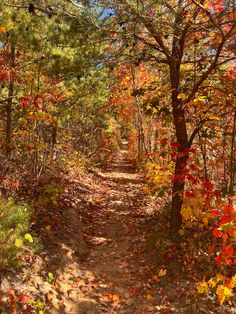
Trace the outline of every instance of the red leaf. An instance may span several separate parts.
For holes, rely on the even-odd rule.
[[[212,6],[215,12],[219,12],[224,10],[223,5],[223,1],[221,0],[216,0],[218,1],[214,1],[212,4]]]
[[[222,259],[222,257],[221,256],[217,256],[215,260],[216,264],[219,265],[221,263]]]
[[[168,141],[168,139],[166,138],[164,138],[160,140],[160,144],[165,145]]]
[[[213,189],[213,184],[209,182],[205,182],[204,185],[208,191],[212,191]]]
[[[172,142],[169,144],[173,147],[178,148],[180,147],[180,144],[176,142]]]
[[[214,193],[215,196],[220,196],[221,194],[222,193],[218,190],[215,190]]]
[[[22,294],[20,300],[23,304],[26,304],[28,300],[28,296],[26,294]]]
[[[232,256],[234,251],[232,245],[231,244],[229,245],[225,248],[224,253],[228,256],[226,257],[231,257]]]
[[[210,214],[211,214],[212,217],[215,217],[220,213],[216,210],[211,210]]]
[[[192,175],[188,175],[188,177],[187,177],[189,181],[193,183],[194,184],[196,184],[198,182]]]
[[[209,251],[209,252],[213,252],[214,250],[214,246],[210,246]]]
[[[173,182],[175,182],[179,180],[179,175],[175,174],[173,177]]]
[[[229,204],[224,206],[224,211],[229,215],[233,214],[234,213],[234,209],[233,205]]]
[[[182,175],[184,175],[188,174],[189,170],[187,169],[183,169],[180,173]]]
[[[223,237],[222,236],[222,232],[216,228],[215,228],[213,232],[213,236],[217,238]]]
[[[196,195],[192,192],[187,191],[185,194],[186,197],[189,198],[194,198],[195,196]]]
[[[225,243],[228,239],[228,235],[226,234],[225,233],[222,237],[222,238],[224,242]]]
[[[222,225],[223,224],[230,223],[231,222],[231,218],[228,216],[227,215],[223,215],[220,220],[220,224]]]

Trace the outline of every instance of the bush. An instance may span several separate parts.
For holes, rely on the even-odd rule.
[[[148,187],[147,192],[149,192],[155,197],[161,197],[165,195],[166,193],[171,191],[171,185],[173,174],[174,169],[174,165],[171,161],[168,165],[162,167],[157,164],[158,163],[149,162],[146,164],[145,171],[145,176]]]
[[[29,232],[30,224],[30,212],[27,206],[22,204],[16,204],[13,199],[6,199],[0,198],[0,269],[2,269],[21,265],[24,255],[30,250],[34,249],[37,241],[35,241]]]

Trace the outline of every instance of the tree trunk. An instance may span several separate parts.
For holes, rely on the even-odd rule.
[[[6,125],[5,144],[5,148],[6,158],[10,159],[11,152],[12,132],[12,106],[14,91],[14,73],[11,73],[9,82],[9,86],[8,99],[6,109]],[[14,69],[15,65],[15,49],[14,45],[11,46],[10,55],[10,63],[11,69]]]
[[[178,152],[176,157],[175,166],[175,172],[173,185],[172,190],[171,218],[170,225],[170,230],[173,236],[177,236],[182,223],[182,219],[181,210],[183,202],[183,198],[186,176],[185,172],[182,171],[186,169],[189,156],[188,151],[189,147],[188,146],[188,141],[187,130],[185,120],[185,114],[184,109],[181,108],[181,101],[176,99],[173,103],[173,116],[176,135],[178,146]]]

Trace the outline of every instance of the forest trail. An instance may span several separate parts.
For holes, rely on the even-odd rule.
[[[140,175],[134,172],[134,168],[132,163],[128,162],[128,157],[127,142],[123,141],[121,149],[108,168],[106,172],[100,173],[101,177],[107,180],[111,189],[107,197],[107,203],[100,215],[98,222],[98,242],[100,237],[104,242],[100,245],[95,246],[88,259],[88,268],[100,281],[104,282],[103,290],[98,291],[102,297],[100,306],[101,313],[133,313],[142,311],[138,297],[138,292],[142,287],[141,279],[145,272],[145,262],[141,253],[143,250],[140,245],[145,239],[141,238],[137,230],[140,223],[139,211],[145,206],[145,196],[141,188],[141,179]],[[107,302],[103,303],[104,291],[111,304],[107,308]],[[94,312],[98,313],[98,310]]]
[[[56,210],[50,219],[61,222],[52,226],[55,238],[50,237],[45,245],[48,245],[46,255],[47,260],[46,271],[56,275],[51,285],[47,283],[45,291],[49,294],[46,313],[55,314],[136,314],[177,313],[216,313],[210,310],[209,304],[197,306],[195,302],[190,301],[195,298],[196,292],[192,279],[194,275],[191,268],[183,267],[181,256],[175,246],[168,239],[166,215],[160,214],[159,208],[163,208],[164,200],[160,198],[153,203],[144,191],[145,185],[141,174],[135,171],[133,163],[129,161],[128,143],[123,140],[121,148],[105,170],[95,170],[88,176],[82,178],[77,175],[66,183],[66,194],[62,196],[64,204],[60,211]]]
[[[124,140],[121,148],[105,171],[99,171],[96,175],[100,183],[105,185],[106,193],[96,197],[96,219],[93,219],[90,232],[86,236],[90,248],[86,251],[84,259],[76,264],[75,259],[64,262],[61,272],[57,271],[57,279],[55,283],[58,287],[57,294],[61,296],[61,300],[52,300],[52,306],[49,313],[60,313],[89,314],[110,313],[139,314],[156,312],[153,298],[149,291],[151,287],[147,280],[152,278],[153,274],[147,261],[146,246],[146,235],[143,228],[147,221],[147,217],[150,206],[147,202],[147,198],[143,190],[142,176],[135,172],[133,164],[129,162],[128,149],[128,143]],[[76,235],[76,219],[70,222],[74,228],[75,239]],[[66,294],[61,293],[64,287],[68,290]]]
[[[42,235],[43,243],[43,251],[38,255],[31,257],[22,272],[6,274],[5,278],[1,281],[0,289],[1,293],[7,293],[13,289],[17,295],[25,294],[34,308],[38,314],[40,308],[47,314],[123,314],[192,313],[217,313],[215,307],[207,302],[197,304],[195,284],[197,275],[193,270],[191,262],[187,264],[181,259],[184,255],[168,238],[166,213],[158,210],[164,205],[163,197],[153,203],[144,191],[145,185],[141,174],[136,172],[133,163],[129,161],[128,143],[123,140],[121,150],[116,154],[106,170],[97,169],[88,174],[80,173],[69,174],[64,183],[64,191],[55,206],[49,205],[44,212],[40,211],[35,224],[35,231]],[[23,311],[18,313],[32,313],[29,311]],[[198,264],[198,273],[202,271]]]

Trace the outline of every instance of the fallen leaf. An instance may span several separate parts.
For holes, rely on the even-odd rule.
[[[167,271],[166,269],[160,269],[159,273],[158,274],[159,277],[162,277],[166,275]]]
[[[109,294],[108,297],[110,301],[115,302],[119,302],[120,301],[120,297],[118,295],[114,294]]]
[[[15,239],[15,246],[19,248],[23,245],[23,240],[21,239],[17,239],[19,238]]]
[[[55,296],[53,292],[52,291],[48,291],[50,292],[46,293],[45,298],[47,302],[51,302],[54,298]]]
[[[48,231],[52,230],[51,229],[51,225],[48,225],[44,228]]]
[[[22,294],[20,299],[23,304],[26,304],[28,300],[28,296],[26,294]]]
[[[153,277],[153,281],[154,280],[158,282],[160,281],[160,279],[158,275],[154,275]]]

